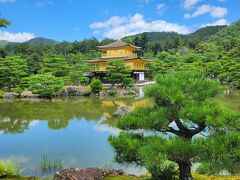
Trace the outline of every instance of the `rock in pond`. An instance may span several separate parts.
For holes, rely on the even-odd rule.
[[[65,88],[65,92],[64,95],[69,96],[87,96],[91,94],[91,90],[90,86],[69,86]]]
[[[14,92],[6,92],[3,94],[3,98],[10,99],[20,96],[16,93]]]
[[[57,172],[55,176],[54,175],[54,180],[100,180],[108,176],[116,176],[123,175],[125,174],[123,170],[104,169],[100,168],[88,168],[84,169],[76,168],[71,168],[63,170],[61,172]]]
[[[118,107],[117,111],[112,115],[115,117],[120,117],[129,113],[132,111],[132,107],[126,106],[120,106],[122,107]]]
[[[21,93],[21,97],[26,98],[35,98],[40,96],[37,94],[33,94],[32,91],[25,90]]]

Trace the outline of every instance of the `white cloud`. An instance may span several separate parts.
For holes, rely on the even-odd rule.
[[[191,14],[187,13],[188,14],[184,14],[184,18],[186,19],[190,19],[191,18]]]
[[[197,9],[193,14],[189,14],[189,13],[184,15],[184,18],[189,19],[187,18],[192,18],[202,15],[210,13],[209,14],[210,16],[216,18],[221,18],[225,16],[228,12],[228,9],[227,8],[219,7],[208,5],[204,4],[206,5],[203,5],[197,8]]]
[[[7,161],[8,163],[8,161],[12,162],[23,163],[28,163],[29,162],[29,158],[25,156],[21,155],[11,155],[13,156],[6,157],[2,158],[4,157],[0,157],[0,161]]]
[[[165,6],[165,5],[166,4],[162,3],[157,5],[157,9],[158,11],[162,10]]]
[[[202,0],[184,0],[184,7],[185,9],[189,9],[190,8]]]
[[[98,125],[93,127],[94,130],[101,132],[107,132],[113,135],[120,135],[118,134],[122,131],[120,129],[114,128],[109,126],[105,124],[100,124]]]
[[[215,22],[203,24],[199,27],[203,28],[201,27],[211,26],[224,25],[228,25],[229,24],[227,20],[223,19],[222,19],[215,21]]]
[[[157,9],[157,13],[160,15],[164,13],[162,12],[164,12],[166,8],[166,4],[164,3],[159,3],[161,4],[157,4],[156,9]]]
[[[10,42],[24,42],[29,40],[35,37],[32,33],[21,32],[17,33],[12,33],[4,31],[0,31],[0,40],[6,40]]]
[[[93,29],[104,28],[110,26],[117,26],[124,23],[128,21],[128,18],[126,17],[115,16],[111,17],[109,20],[102,22],[97,22],[90,25],[90,28]]]
[[[16,1],[14,0],[0,0],[0,3],[6,3],[11,2],[12,3]]]
[[[188,27],[174,23],[170,23],[163,20],[156,20],[147,22],[142,14],[136,13],[135,15],[131,16],[124,17],[116,16],[110,18],[109,20],[101,22],[97,22],[92,24],[90,24],[90,28],[94,30],[95,30],[94,34],[97,34],[102,33],[104,37],[112,38],[117,39],[121,38],[125,36],[131,35],[144,32],[153,32],[172,31],[177,32],[183,34],[191,33]]]
[[[33,127],[38,125],[40,122],[39,120],[34,120],[30,122],[29,127]]]

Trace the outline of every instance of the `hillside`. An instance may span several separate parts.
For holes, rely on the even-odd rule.
[[[41,37],[36,37],[38,38],[34,38],[30,40],[25,42],[25,43],[30,44],[36,46],[40,45],[44,45],[57,44],[58,42],[54,40],[50,39],[43,38]]]
[[[199,38],[206,39],[213,35],[214,35],[227,27],[228,26],[210,26],[202,28],[201,28],[195,31],[196,32],[183,36],[186,38]]]
[[[178,38],[183,39],[181,40],[186,41],[190,39],[199,39],[203,40],[207,39],[211,36],[226,28],[226,26],[210,26],[202,28],[201,28],[190,34],[185,35],[181,35],[175,32],[146,32],[148,40],[152,43],[156,42],[160,42],[164,41],[171,40]],[[123,40],[124,41],[131,43],[133,43],[134,38],[139,37],[141,37],[143,33],[124,37]]]
[[[5,40],[0,40],[0,48],[4,48],[9,42]]]
[[[146,32],[148,40],[151,42],[164,41],[166,40],[175,38],[179,36],[179,34],[175,32]],[[122,40],[128,42],[128,43],[132,43],[134,38],[139,37],[141,37],[143,33],[141,33],[139,34],[133,35],[124,37]]]
[[[25,42],[22,42],[28,44],[35,46],[42,46],[54,44],[58,44],[59,42],[52,39],[43,38],[41,37],[36,37],[38,38],[34,38]],[[1,47],[3,48],[7,46],[12,46],[20,44],[21,44],[23,43],[13,42],[9,42],[4,40],[0,40],[0,49]]]
[[[238,43],[239,43],[240,35],[240,20],[232,24],[226,28],[219,32],[209,38],[209,41],[214,42],[217,44],[220,44],[224,46],[225,50],[230,50],[235,45]]]

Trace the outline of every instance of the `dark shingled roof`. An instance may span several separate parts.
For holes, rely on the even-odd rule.
[[[116,41],[118,42],[114,42],[103,46],[96,46],[100,49],[109,48],[113,48],[120,47],[129,46],[133,48],[140,49],[142,48],[140,47],[134,46],[122,41]]]

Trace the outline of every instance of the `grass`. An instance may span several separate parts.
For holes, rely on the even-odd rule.
[[[33,177],[26,177],[17,176],[13,177],[5,178],[0,178],[2,180],[50,180],[52,179],[44,178],[44,179]]]
[[[49,179],[43,179],[32,177],[24,177],[20,176],[21,171],[24,171],[22,170],[13,163],[9,161],[0,161],[0,180],[51,180]]]
[[[4,161],[0,161],[0,178],[2,178],[12,176],[19,176],[22,170],[20,170],[20,168],[16,166],[16,165],[9,161],[5,162]]]
[[[240,176],[217,176],[209,175],[197,174],[193,174],[194,180],[240,180]]]
[[[137,177],[122,176],[108,176],[110,177],[105,177],[104,180],[147,180],[147,178]]]
[[[207,175],[197,174],[193,174],[194,180],[240,180],[240,176],[215,176]],[[106,180],[151,180],[151,178],[147,177],[136,177],[120,176],[116,176],[114,177],[107,177],[103,179]]]

